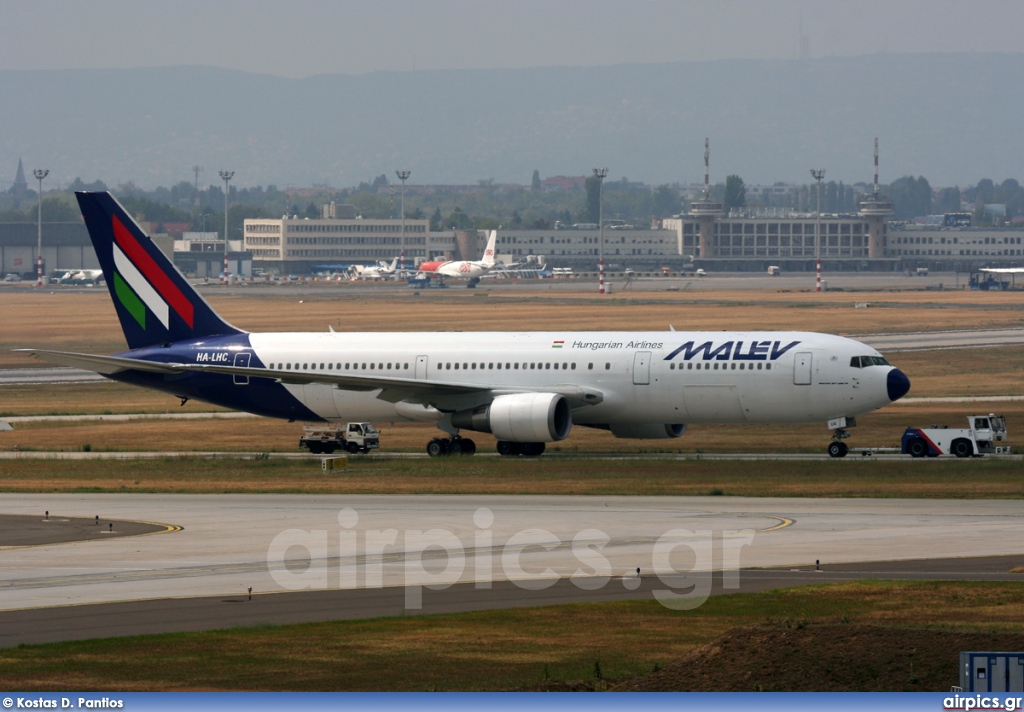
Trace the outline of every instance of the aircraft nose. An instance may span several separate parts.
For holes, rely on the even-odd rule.
[[[895,401],[903,397],[910,389],[910,383],[909,379],[903,372],[894,367],[889,373],[887,377],[887,391],[890,401]]]

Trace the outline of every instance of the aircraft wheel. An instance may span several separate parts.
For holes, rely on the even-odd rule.
[[[535,441],[530,443],[520,443],[521,454],[526,457],[540,457],[544,452],[547,446],[542,442],[536,443]]]
[[[926,456],[928,453],[929,448],[923,439],[915,438],[908,443],[907,448],[907,452],[913,457],[918,458]]]
[[[848,452],[848,447],[846,444],[839,441],[832,441],[828,447],[828,453],[830,457],[837,458],[841,458],[846,456]]]
[[[466,455],[474,455],[476,451],[476,445],[474,441],[465,437],[460,440],[461,444],[461,454]]]
[[[519,455],[519,444],[517,443],[506,441],[497,441],[497,452],[504,457],[513,457]]]
[[[435,438],[428,442],[426,450],[429,456],[434,457],[444,456],[448,454],[448,441],[446,440]]]
[[[956,457],[961,458],[971,457],[973,454],[973,448],[970,442],[964,439],[957,439],[952,444],[951,451]]]
[[[464,442],[461,438],[457,438],[448,442],[448,454],[455,456],[465,454]]]
[[[359,452],[360,448],[358,444],[354,442],[350,442],[346,444],[346,450],[351,454],[356,454]]]

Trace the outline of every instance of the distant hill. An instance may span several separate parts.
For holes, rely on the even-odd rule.
[[[973,183],[981,178],[1024,178],[1024,143],[1019,136],[1024,109],[1024,55],[945,54],[887,55],[795,61],[727,61],[579,68],[413,72],[318,76],[296,80],[204,67],[182,67],[128,70],[0,71],[0,190],[9,187],[21,156],[27,168],[47,166],[58,181],[101,179],[111,185],[131,179],[144,188],[192,180],[192,164],[204,165],[203,183],[218,183],[217,169],[233,168],[237,185],[309,186],[317,182],[344,187],[402,167],[413,171],[410,183],[473,183],[480,179],[528,184],[534,168],[543,176],[583,174],[599,164],[610,167],[610,177],[657,183],[702,180],[704,137],[712,138],[712,180],[736,173],[749,183],[810,180],[809,167],[826,167],[828,178],[849,183],[872,180],[872,138],[881,138],[883,183],[906,174],[925,175],[933,186]]]

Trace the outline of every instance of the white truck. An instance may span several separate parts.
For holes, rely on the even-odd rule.
[[[930,428],[908,428],[903,435],[901,442],[901,452],[916,458],[951,454],[961,458],[991,454],[1009,454],[1011,450],[1010,446],[1000,446],[995,443],[1005,441],[1007,435],[1005,418],[991,413],[986,415],[975,415],[967,416],[969,427],[962,429],[934,426]]]
[[[312,454],[329,454],[339,450],[344,450],[352,454],[361,452],[365,454],[371,450],[379,448],[379,433],[371,422],[351,422],[343,426],[327,425],[305,426],[303,434],[299,440],[299,448],[306,447]]]

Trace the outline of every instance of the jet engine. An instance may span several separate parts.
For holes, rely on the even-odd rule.
[[[564,440],[568,435],[572,424],[570,404],[563,395],[551,393],[523,393],[498,396],[489,405],[454,413],[452,417],[452,424],[458,428],[491,433],[500,441],[517,442],[548,442]]]
[[[613,424],[608,427],[616,438],[641,439],[674,439],[679,437],[685,432],[686,424],[656,424]]]

